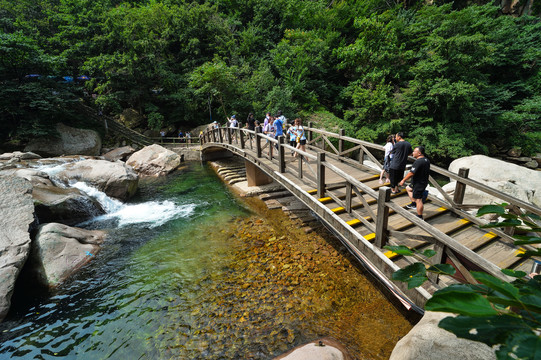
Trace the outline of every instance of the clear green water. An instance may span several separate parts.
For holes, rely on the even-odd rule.
[[[274,235],[272,228],[260,226],[249,219],[253,214],[231,193],[206,165],[192,164],[175,174],[141,184],[139,195],[131,201],[141,205],[130,210],[141,213],[158,211],[156,205],[166,200],[174,203],[180,214],[159,226],[161,213],[151,222],[136,222],[118,227],[123,220],[107,219],[91,223],[86,227],[105,229],[110,234],[96,258],[51,296],[30,301],[20,294],[14,298],[13,310],[0,326],[0,359],[270,359],[295,346],[322,336],[332,335],[356,350],[354,358],[385,359],[398,338],[409,330],[410,325],[362,275],[325,242],[316,243],[301,234],[302,242]],[[292,247],[301,244],[310,249]],[[171,215],[164,211],[163,218]]]

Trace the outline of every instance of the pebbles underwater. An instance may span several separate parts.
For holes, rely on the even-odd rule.
[[[157,337],[162,343],[158,348],[167,348],[164,358],[201,359],[268,359],[279,355],[298,345],[323,337],[330,337],[345,345],[353,359],[387,359],[397,341],[413,327],[407,320],[366,277],[363,270],[357,266],[340,242],[322,227],[308,234],[304,231],[301,219],[292,220],[280,210],[269,210],[256,199],[250,199],[251,207],[259,207],[255,216],[233,220],[229,228],[221,231],[229,240],[232,251],[227,265],[219,275],[212,274],[202,281],[206,287],[197,300],[198,305],[188,318],[180,308],[176,312],[174,303],[169,307],[167,324],[163,324]]]

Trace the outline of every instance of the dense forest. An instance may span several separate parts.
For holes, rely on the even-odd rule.
[[[347,130],[345,134],[370,141],[383,142],[387,134],[401,130],[413,144],[424,144],[433,159],[441,163],[474,153],[489,154],[506,147],[520,146],[525,154],[539,151],[541,139],[541,7],[531,0],[523,0],[505,4],[439,0],[430,3],[412,0],[199,0],[0,0],[0,142],[24,143],[27,138],[51,134],[54,123],[79,121],[73,104],[86,96],[107,115],[117,116],[125,109],[133,109],[144,117],[148,129],[187,129],[235,114],[242,120],[251,112],[261,119],[266,111],[282,110],[288,118],[300,117]]]

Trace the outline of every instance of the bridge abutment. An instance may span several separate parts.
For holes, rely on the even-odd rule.
[[[265,185],[270,183],[274,180],[270,177],[257,166],[245,159],[246,176],[247,180],[247,186],[258,186]]]

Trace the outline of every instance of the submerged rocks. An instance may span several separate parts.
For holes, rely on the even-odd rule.
[[[121,162],[112,162],[105,160],[84,160],[78,162],[67,164],[64,169],[57,173],[57,178],[67,184],[74,181],[82,181],[87,183],[101,191],[105,192],[108,196],[120,199],[125,200],[134,195],[137,190],[138,184],[138,176],[132,168]]]
[[[179,155],[159,145],[156,144],[147,146],[133,154],[126,163],[131,166],[140,174],[146,176],[160,176],[165,175],[176,169],[180,164],[181,160]]]
[[[45,138],[38,138],[29,142],[24,151],[32,151],[44,156],[77,155],[91,155],[96,156],[100,154],[102,144],[100,135],[93,130],[73,128],[60,123],[55,126],[60,136],[56,138],[49,137]]]
[[[34,221],[34,210],[31,193],[32,187],[29,181],[15,176],[0,176],[0,207],[1,211],[0,222],[0,321],[4,318],[8,311],[11,303],[11,298],[16,280],[29,254],[31,241],[29,232],[31,225]]]
[[[39,282],[43,286],[50,287],[55,287],[66,279],[82,266],[89,262],[92,258],[99,250],[99,246],[103,241],[105,237],[105,232],[97,230],[86,230],[67,226],[62,224],[54,223],[51,223],[40,226],[37,234],[35,240],[32,245],[32,250],[29,262],[31,266],[29,270]]]

